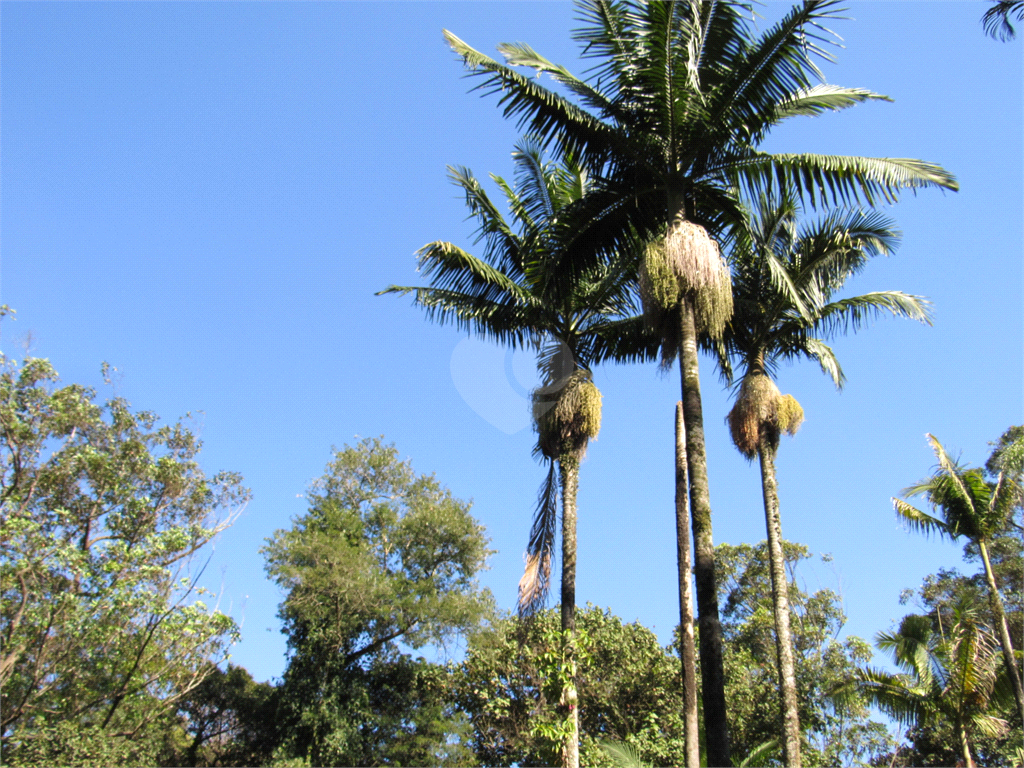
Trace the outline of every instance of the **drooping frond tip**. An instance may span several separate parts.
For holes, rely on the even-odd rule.
[[[520,616],[524,618],[531,616],[544,606],[549,589],[557,519],[558,499],[558,488],[556,468],[554,461],[549,461],[549,469],[539,493],[528,545],[525,555],[525,567],[524,574],[519,583],[517,608]]]
[[[744,378],[736,403],[728,415],[727,419],[734,445],[748,460],[756,457],[764,439],[773,452],[777,446],[780,433],[795,435],[804,419],[803,409],[793,395],[782,395],[772,380],[766,374],[749,374]]]

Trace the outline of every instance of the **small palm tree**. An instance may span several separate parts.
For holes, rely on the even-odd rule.
[[[833,700],[841,701],[859,690],[884,712],[903,725],[916,727],[943,723],[953,729],[959,754],[968,768],[974,767],[971,744],[975,734],[997,738],[1007,732],[1008,722],[992,713],[1012,701],[1005,667],[1001,665],[996,640],[981,622],[977,605],[961,594],[953,605],[953,625],[941,633],[934,630],[931,617],[911,614],[904,618],[897,633],[878,633],[875,646],[890,653],[901,673],[891,674],[872,668],[859,669],[856,678],[832,691]]]
[[[562,509],[561,610],[563,633],[575,634],[576,502],[580,463],[601,425],[601,394],[594,384],[590,365],[605,356],[622,353],[621,318],[635,314],[634,300],[620,264],[600,262],[585,272],[571,275],[551,269],[561,247],[557,225],[560,212],[584,196],[590,187],[587,172],[570,158],[559,165],[545,161],[537,143],[528,139],[519,143],[513,155],[517,172],[514,186],[498,176],[491,176],[505,196],[514,219],[514,227],[508,224],[471,172],[463,168],[448,169],[453,182],[464,190],[472,215],[480,222],[479,237],[486,245],[481,259],[446,241],[433,242],[420,249],[420,267],[431,280],[431,287],[390,287],[381,293],[414,293],[416,305],[423,307],[431,319],[448,322],[514,348],[536,348],[544,384],[533,393],[534,425],[539,437],[534,451],[549,463],[547,477],[542,485],[527,548],[525,572],[519,586],[519,614],[528,616],[544,605],[549,588],[560,497]],[[572,686],[562,693],[577,735],[568,737],[562,758],[567,766],[578,767],[578,718],[576,689]]]
[[[734,314],[723,339],[724,348],[742,375],[735,404],[727,418],[735,447],[748,459],[758,458],[760,463],[769,555],[782,716],[784,761],[788,765],[800,765],[800,732],[795,675],[775,462],[781,432],[795,434],[803,419],[803,410],[793,396],[781,394],[773,379],[778,362],[803,357],[816,361],[840,389],[844,379],[838,362],[825,340],[852,327],[855,331],[871,314],[887,313],[928,322],[925,300],[893,290],[832,301],[832,297],[849,277],[862,270],[870,258],[891,253],[899,237],[891,222],[877,213],[838,210],[802,229],[796,225],[800,207],[790,197],[776,201],[763,194],[733,233],[730,260],[733,272]],[[723,367],[723,373],[730,374],[732,364]]]
[[[1018,709],[1024,720],[1024,688],[1018,671],[1001,597],[998,591],[988,552],[988,545],[994,537],[1006,529],[1013,511],[1021,502],[1019,455],[1024,449],[1024,437],[1004,444],[1002,453],[994,458],[993,469],[997,470],[995,482],[987,481],[981,468],[965,468],[951,458],[936,438],[929,433],[927,437],[938,459],[938,467],[935,474],[902,491],[905,496],[924,495],[940,517],[930,515],[897,498],[891,499],[897,514],[914,530],[927,534],[936,533],[954,540],[964,536],[977,544],[983,561],[990,605]]]

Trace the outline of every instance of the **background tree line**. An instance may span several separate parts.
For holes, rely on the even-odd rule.
[[[487,537],[466,503],[454,498],[433,476],[419,475],[379,438],[340,449],[307,495],[309,511],[269,539],[262,551],[266,567],[286,596],[279,609],[289,650],[286,672],[277,683],[261,683],[224,659],[237,630],[229,618],[205,605],[192,582],[177,572],[248,498],[239,478],[226,474],[207,479],[195,462],[200,445],[183,423],[161,426],[154,414],[135,412],[118,397],[98,406],[94,392],[74,385],[60,386],[46,360],[5,361],[0,415],[5,437],[3,545],[4,761],[12,765],[547,765],[559,759],[561,747],[558,675],[562,647],[558,609],[542,609],[528,620],[500,611],[474,580],[488,557]],[[809,764],[947,764],[956,754],[941,707],[913,722],[903,744],[870,716],[871,691],[854,686],[844,698],[830,694],[864,678],[871,646],[858,638],[839,639],[845,618],[839,593],[802,586],[799,564],[811,556],[804,546],[784,543],[793,629],[802,751]],[[589,604],[577,613],[580,756],[582,764],[617,765],[603,744],[626,743],[649,765],[679,764],[686,756],[678,641],[662,648],[651,631]],[[781,764],[772,592],[766,545],[717,546],[730,732],[739,758],[757,752],[766,764]],[[950,633],[956,601],[971,601],[985,627],[993,624],[985,574],[936,573],[905,599],[917,601],[921,616]],[[1014,643],[1022,641],[1020,501],[1008,523],[991,538],[990,557]],[[1011,759],[1022,730],[1011,699],[993,697],[983,713],[1006,724],[971,739],[978,765],[997,765]],[[457,640],[465,644],[462,660],[428,661],[415,649],[448,648]],[[977,545],[969,542],[964,562],[977,562]],[[1018,428],[999,445],[1013,447]]]

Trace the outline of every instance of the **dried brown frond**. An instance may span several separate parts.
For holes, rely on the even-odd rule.
[[[551,555],[548,551],[536,554],[527,554],[525,571],[518,585],[518,602],[517,607],[520,615],[529,615],[542,605],[547,592],[550,581],[551,567]]]
[[[533,411],[535,427],[538,433],[538,444],[544,456],[560,461],[569,456],[581,461],[589,440],[596,437],[600,429],[601,415],[601,393],[593,383],[591,372],[584,370],[577,370],[566,379],[563,387],[553,391],[551,387],[539,388],[533,393]]]
[[[795,435],[799,429],[804,420],[804,413],[802,408],[796,399],[791,395],[786,394],[780,397],[777,402],[777,421],[779,430],[790,435]]]
[[[778,437],[777,416],[777,404],[781,394],[771,378],[763,374],[748,375],[744,379],[734,406],[728,415],[727,419],[734,444],[746,458],[753,459],[757,453],[763,433],[770,441],[772,445],[777,444]]]

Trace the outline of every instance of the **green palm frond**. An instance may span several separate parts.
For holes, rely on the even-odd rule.
[[[929,535],[933,531],[954,538],[947,524],[943,521],[919,510],[903,500],[893,497],[892,500],[895,511],[911,530]]]
[[[814,325],[814,330],[830,336],[840,332],[857,331],[871,320],[887,313],[894,317],[900,317],[918,321],[932,326],[930,303],[925,297],[906,294],[899,291],[883,291],[870,293],[831,302],[819,310]]]
[[[842,389],[845,382],[845,376],[832,348],[819,339],[815,338],[806,338],[803,343],[803,349],[818,362],[822,372],[831,378],[837,389]]]
[[[915,685],[907,675],[894,675],[870,668],[858,670],[856,677],[856,687],[857,691],[902,726],[910,726],[925,720],[931,712],[927,689]]]
[[[505,273],[449,242],[437,241],[423,246],[418,253],[421,272],[430,279],[434,287],[464,294],[478,298],[493,301],[509,300],[525,306],[536,302],[529,291]]]
[[[754,747],[738,765],[738,768],[754,768],[767,765],[770,759],[779,757],[780,749],[780,745],[777,739],[771,739]]]
[[[638,751],[632,744],[602,739],[598,739],[597,743],[611,761],[616,768],[649,768],[649,764],[643,761]]]
[[[515,119],[519,127],[538,137],[544,147],[554,139],[562,153],[588,158],[596,150],[603,153],[610,141],[614,141],[610,127],[567,99],[540,85],[532,79],[474,49],[448,30],[442,32],[451,47],[463,60],[471,76],[479,76],[484,80],[473,90],[482,90],[484,94],[499,94],[498,101],[505,117]]]
[[[772,118],[773,123],[795,116],[817,116],[829,111],[839,111],[870,100],[893,102],[890,97],[859,88],[849,88],[825,83],[821,83],[811,87],[798,90],[776,105]]]
[[[895,203],[899,190],[938,187],[955,191],[960,188],[952,174],[936,164],[909,158],[880,158],[811,154],[771,154],[753,152],[750,157],[720,169],[734,185],[745,187],[754,195],[774,188],[789,186],[815,206],[829,201],[833,204],[854,204],[862,201],[872,206],[882,202]]]
[[[456,291],[419,287],[390,286],[376,295],[392,293],[403,295],[414,292],[414,305],[424,308],[428,320],[442,324],[450,324],[462,331],[476,334],[480,337],[516,348],[523,348],[536,344],[536,335],[532,328],[540,319],[535,311],[515,303],[504,303],[467,295]]]

